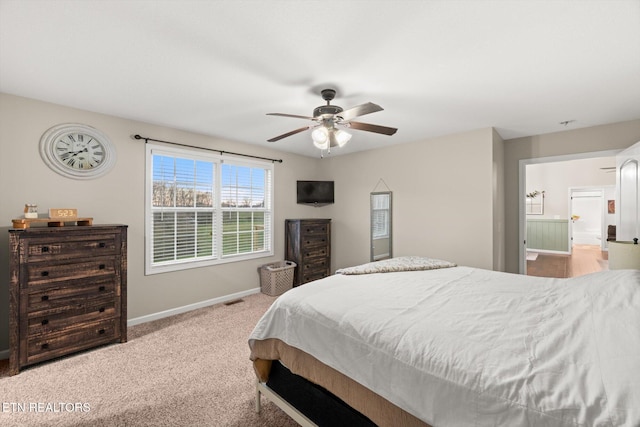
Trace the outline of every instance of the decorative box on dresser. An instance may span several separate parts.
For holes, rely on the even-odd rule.
[[[330,275],[331,245],[331,219],[286,219],[285,224],[285,246],[286,260],[293,261],[297,264],[294,276],[294,286],[298,286]]]
[[[9,306],[10,360],[10,375],[16,375],[22,367],[111,342],[127,342],[127,225],[96,225],[90,226],[39,227],[23,229],[10,229],[10,302]]]

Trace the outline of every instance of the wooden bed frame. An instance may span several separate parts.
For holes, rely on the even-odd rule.
[[[294,374],[278,361],[273,361],[268,383],[257,382],[256,411],[260,411],[260,397],[262,393],[272,401],[299,424],[303,426],[330,425],[330,426],[345,425],[352,427],[377,427],[374,423],[362,414],[351,407],[324,388],[312,383],[304,378]]]
[[[395,427],[401,425],[405,427],[430,427],[429,425],[390,402],[384,398],[348,377],[319,361],[309,354],[292,347],[277,339],[267,339],[260,341],[256,341],[252,350],[253,367],[258,379],[256,390],[256,411],[260,411],[260,399],[263,394],[302,426],[316,426],[316,421],[303,407],[305,402],[293,402],[270,385],[270,376],[273,370],[275,376],[278,360],[290,372],[307,383],[307,386],[315,389],[312,399],[314,405],[325,405],[319,401],[325,397],[318,394],[325,390],[336,405],[330,409],[326,406],[323,413],[341,411],[342,404],[366,420],[357,425],[363,426],[372,425],[383,427]],[[338,412],[344,417],[349,417],[348,412]]]

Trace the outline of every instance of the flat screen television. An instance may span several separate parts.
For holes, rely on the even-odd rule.
[[[334,181],[297,181],[297,204],[305,204],[317,206],[322,206],[334,203]]]

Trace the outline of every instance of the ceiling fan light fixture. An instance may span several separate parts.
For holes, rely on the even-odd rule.
[[[313,130],[311,134],[314,145],[321,150],[329,148],[329,133],[325,126],[321,126]]]
[[[337,142],[339,147],[343,146],[351,139],[352,135],[346,131],[340,130],[339,129],[334,131],[335,138]]]

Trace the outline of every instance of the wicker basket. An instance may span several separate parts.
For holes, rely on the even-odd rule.
[[[296,263],[289,261],[282,261],[274,263],[268,264],[261,266],[259,270],[260,276],[261,292],[271,296],[277,296],[282,294],[293,287],[294,270],[296,266]]]

